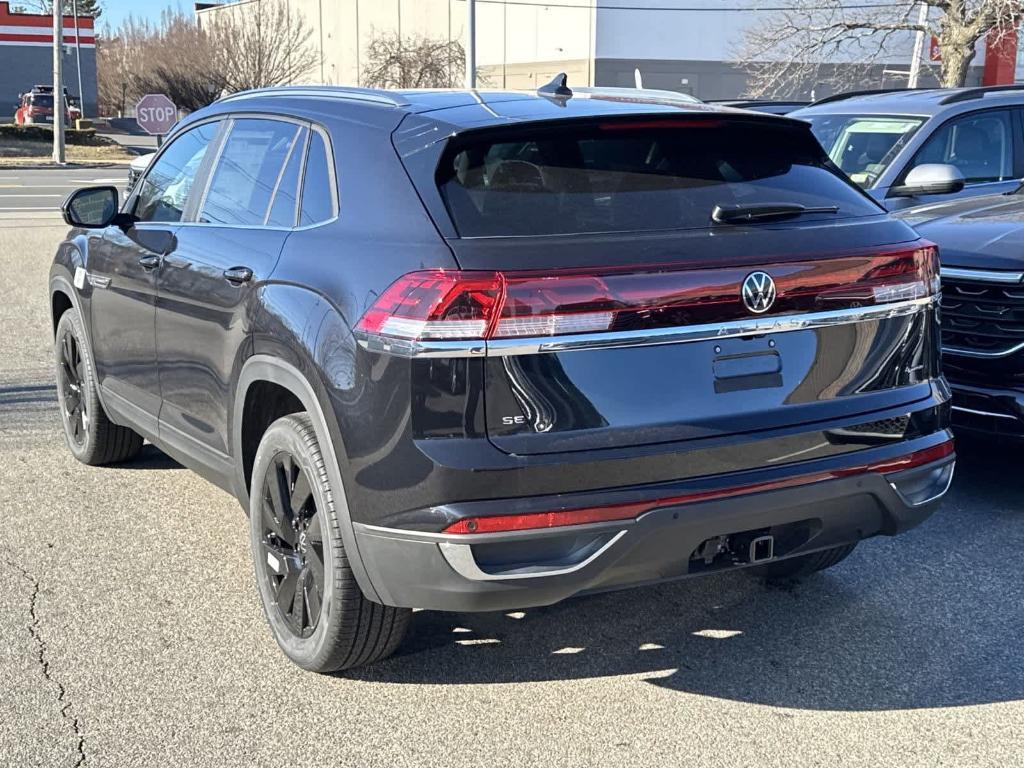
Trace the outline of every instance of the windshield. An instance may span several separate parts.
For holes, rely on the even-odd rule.
[[[832,160],[856,183],[866,189],[872,187],[915,132],[924,123],[924,118],[893,116],[859,115],[830,115],[812,115],[801,118],[811,124],[812,131]]]
[[[30,105],[39,108],[53,109],[53,99],[52,95],[46,94],[32,94],[30,101]]]

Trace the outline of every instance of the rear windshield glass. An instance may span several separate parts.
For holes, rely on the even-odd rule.
[[[48,108],[52,109],[54,103],[52,95],[34,94],[30,97],[30,105],[41,108]]]
[[[809,207],[838,206],[838,214],[824,214],[830,218],[879,214],[880,209],[837,173],[829,169],[827,158],[809,132],[786,126],[773,126],[746,121],[680,120],[664,123],[619,123],[506,131],[483,138],[456,140],[441,159],[437,182],[461,237],[563,234],[700,228],[709,226],[713,207],[770,203],[798,203]]]

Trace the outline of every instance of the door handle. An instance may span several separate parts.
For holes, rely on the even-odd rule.
[[[224,270],[223,275],[228,281],[236,285],[240,285],[250,280],[253,276],[253,271],[246,267],[235,267]]]
[[[149,270],[159,267],[161,263],[161,256],[154,254],[149,254],[140,257],[138,261],[139,265],[144,269]]]

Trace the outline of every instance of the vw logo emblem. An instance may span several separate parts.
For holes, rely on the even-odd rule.
[[[744,304],[750,312],[758,314],[768,311],[774,304],[776,297],[776,286],[771,276],[761,270],[749,274],[743,281],[741,293]]]

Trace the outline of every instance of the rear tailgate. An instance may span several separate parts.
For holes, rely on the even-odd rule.
[[[705,115],[691,120],[631,120],[481,131],[455,137],[441,156],[436,181],[456,234],[448,240],[460,266],[479,282],[497,274],[486,310],[485,398],[487,435],[497,447],[513,454],[531,454],[623,447],[785,427],[867,414],[927,397],[937,366],[935,318],[930,306],[936,285],[934,250],[920,243],[911,229],[892,219],[834,171],[806,127],[792,122]],[[715,205],[754,207],[775,202],[824,209],[789,218],[740,225],[711,223]],[[464,301],[447,317],[463,321],[473,313]],[[759,272],[771,277],[773,296],[755,295],[767,284]],[[754,274],[753,291],[744,299],[744,285]]]

